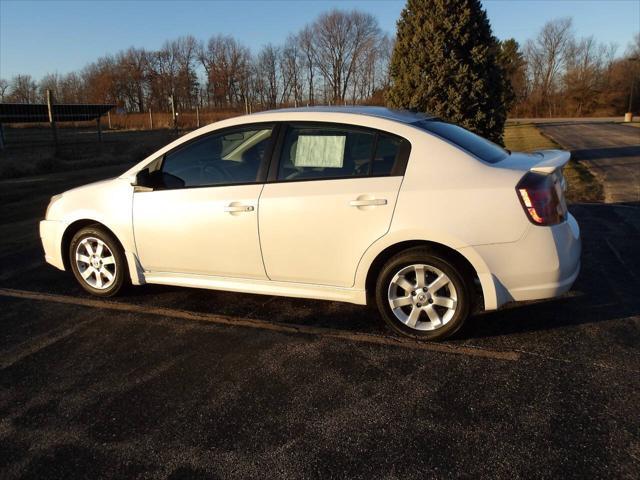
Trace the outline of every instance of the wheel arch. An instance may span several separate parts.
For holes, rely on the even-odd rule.
[[[61,255],[65,269],[67,272],[70,268],[69,250],[71,241],[76,233],[87,226],[95,225],[105,230],[114,237],[124,256],[126,251],[121,241],[112,229],[100,222],[93,219],[79,219],[69,224],[66,228],[62,236],[61,243]]]
[[[482,284],[480,276],[474,266],[468,258],[459,251],[441,243],[427,240],[405,240],[388,246],[379,252],[370,264],[368,268],[365,280],[365,287],[368,299],[371,299],[375,289],[375,285],[378,274],[386,262],[395,255],[410,248],[421,247],[425,247],[449,260],[456,265],[464,276],[470,283],[474,290],[477,307],[484,308],[485,293]]]

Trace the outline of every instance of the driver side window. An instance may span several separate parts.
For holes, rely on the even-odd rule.
[[[166,154],[162,166],[162,182],[165,188],[171,189],[176,188],[223,185],[250,183],[257,181],[258,173],[271,139],[273,126],[262,126],[244,127],[207,135],[192,141]]]

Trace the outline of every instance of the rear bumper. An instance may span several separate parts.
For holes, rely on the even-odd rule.
[[[568,220],[561,224],[550,227],[531,226],[524,237],[517,242],[507,244],[489,245],[475,247],[486,263],[493,278],[497,298],[494,305],[499,306],[510,301],[519,301],[552,298],[563,294],[571,288],[580,271],[581,242],[579,226],[574,217],[569,214]]]
[[[61,253],[61,242],[64,229],[62,222],[47,220],[40,221],[39,228],[40,236],[45,255],[45,260],[50,264],[61,270],[65,270],[64,264]]]

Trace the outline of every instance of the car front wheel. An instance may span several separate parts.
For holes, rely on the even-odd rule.
[[[106,297],[115,295],[122,287],[125,281],[126,267],[125,259],[120,246],[116,239],[109,232],[97,225],[93,225],[80,229],[71,240],[69,251],[69,262],[74,275],[78,282],[85,290],[94,295]]]
[[[430,250],[421,247],[404,251],[391,258],[383,267],[378,277],[376,287],[376,302],[379,311],[388,326],[398,334],[428,340],[441,339],[452,335],[461,328],[471,309],[471,289],[454,264],[444,257]]]

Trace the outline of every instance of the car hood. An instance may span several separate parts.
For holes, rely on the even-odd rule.
[[[94,182],[89,183],[81,186],[70,189],[62,193],[62,195],[66,195],[70,194],[77,193],[97,187],[114,181],[117,177],[106,179]]]

